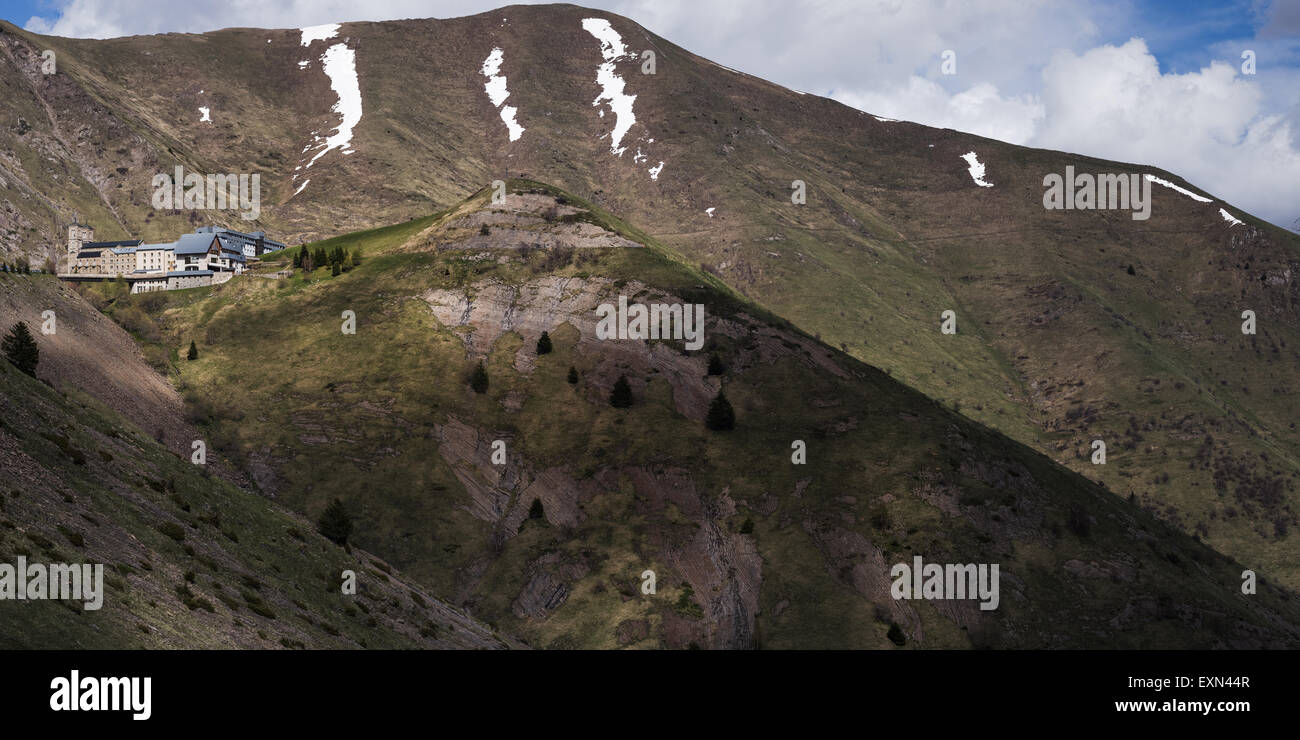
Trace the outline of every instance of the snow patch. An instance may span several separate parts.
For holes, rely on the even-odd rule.
[[[705,209],[706,214],[711,218],[714,216],[715,207],[710,207]]]
[[[307,67],[311,64],[309,60],[304,60],[297,63],[299,68],[302,69]]]
[[[1204,197],[1178,186],[1171,182],[1149,174],[1144,177],[1149,181],[1156,183],[1175,190],[1199,202],[1210,203],[1212,199]]]
[[[211,122],[210,111],[209,107],[201,106],[198,109],[201,114],[200,122]]]
[[[994,187],[992,183],[987,182],[983,179],[985,175],[985,165],[979,162],[977,155],[973,150],[961,156],[968,164],[969,173],[976,185],[983,187]]]
[[[334,134],[326,138],[322,149],[314,155],[307,165],[309,169],[321,156],[334,149],[338,149],[344,154],[352,154],[351,144],[354,128],[362,116],[362,100],[355,65],[355,52],[342,43],[337,43],[329,47],[321,57],[324,69],[338,98],[332,110],[342,115],[342,120]]]
[[[662,170],[664,166],[664,162],[660,161],[658,165],[649,169],[648,171],[652,180],[657,180],[659,174]]]
[[[499,75],[500,68],[503,61],[503,51],[499,48],[494,48],[482,64],[481,73],[489,79],[485,85],[485,89],[494,107],[499,107],[509,95],[506,77]]]
[[[501,106],[509,94],[507,87],[507,78],[499,73],[503,58],[503,51],[499,47],[493,49],[483,63],[481,70],[482,74],[488,78],[485,84],[485,90],[494,107],[500,108],[500,117],[506,125],[509,131],[509,140],[513,142],[520,138],[525,129],[514,119],[518,108],[511,106]]]
[[[632,110],[636,95],[628,95],[624,92],[625,82],[615,71],[615,62],[629,56],[619,35],[606,19],[589,18],[582,20],[582,27],[600,42],[603,62],[598,69],[597,84],[601,86],[601,92],[591,104],[596,107],[607,101],[616,118],[615,126],[611,132],[611,152],[621,157],[627,147],[619,147],[623,137],[636,121]],[[652,177],[657,177],[657,171],[652,170]],[[604,117],[603,107],[599,116]]]
[[[300,194],[304,188],[309,184],[310,178],[306,180],[295,190],[294,195]]]
[[[872,116],[876,120],[882,122],[898,122],[898,119],[896,119],[885,117],[876,116]]]
[[[340,26],[338,23],[331,23],[314,26],[304,27],[300,29],[301,33],[301,46],[309,46],[314,40],[325,40],[336,36]]]
[[[1232,226],[1244,224],[1242,221],[1232,216],[1226,209],[1220,208],[1219,212],[1222,218]]]

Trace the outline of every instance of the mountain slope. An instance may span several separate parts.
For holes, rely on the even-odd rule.
[[[357,549],[344,550],[321,537],[309,522],[220,479],[159,445],[148,433],[84,393],[63,394],[0,361],[0,539],[3,561],[12,567],[20,555],[30,563],[98,563],[104,566],[103,608],[88,611],[74,601],[0,601],[0,646],[7,648],[114,649],[135,648],[492,648],[518,645],[441,602],[372,555]],[[8,298],[44,289],[61,290],[53,278],[31,278],[0,275],[0,292]],[[346,569],[356,573],[356,595],[341,593]],[[6,310],[0,313],[4,329],[31,312]],[[78,331],[68,322],[61,333]],[[50,337],[37,335],[44,349]],[[71,313],[55,302],[61,316]]]
[[[327,242],[362,253],[362,265],[335,278],[324,268],[277,283],[245,275],[215,288],[170,293],[157,318],[173,347],[198,337],[201,358],[180,367],[184,393],[211,414],[204,431],[278,500],[313,516],[337,495],[358,513],[356,540],[488,622],[542,647],[889,647],[891,626],[919,647],[1157,647],[1293,645],[1300,636],[1296,598],[1269,585],[1252,597],[1239,591],[1242,567],[1039,454],[971,422],[739,298],[716,279],[672,259],[665,247],[585,200],[538,183],[511,180],[505,204],[493,205],[490,188],[434,216]],[[928,562],[1000,563],[1002,588],[999,608],[982,612],[974,602],[897,601],[890,596],[890,566],[918,555]],[[700,302],[706,306],[705,348],[692,353],[678,340],[598,340],[595,308],[622,295],[635,302]],[[712,433],[702,423],[710,400],[723,386],[736,411],[736,430]],[[630,409],[612,408],[609,395],[618,377],[626,376],[635,402]],[[470,370],[482,359],[489,381],[485,394],[470,389]],[[793,462],[793,441],[806,443],[807,463]],[[655,572],[656,593],[640,590],[645,570]],[[552,353],[535,352],[542,330],[552,338]],[[708,355],[717,354],[726,371],[708,375]],[[355,313],[356,334],[343,333],[344,311]],[[272,355],[278,371],[252,383]],[[128,310],[137,297],[124,297],[108,311]]]
[[[1145,506],[1174,525],[1294,588],[1300,584],[1292,543],[1300,459],[1294,424],[1300,333],[1297,238],[1210,196],[1202,201],[1153,182],[1151,219],[1133,221],[1128,211],[1045,210],[1043,179],[1072,165],[1080,172],[1149,174],[1194,193],[1197,188],[1160,169],[1013,146],[957,132],[886,120],[719,67],[616,15],[567,5],[515,6],[467,18],[343,24],[331,38],[305,38],[301,31],[230,30],[97,41],[43,38],[5,26],[0,62],[12,107],[0,112],[5,246],[43,254],[75,209],[101,226],[101,235],[167,238],[215,215],[208,211],[153,212],[150,178],[179,164],[198,172],[260,172],[265,202],[258,224],[296,241],[395,223],[453,205],[495,179],[522,175],[552,182],[638,224],[684,261],[707,268],[730,286],[802,329]],[[352,53],[362,112],[345,147],[321,148],[345,117],[331,110],[353,76],[324,60],[336,46]],[[493,100],[484,66],[497,48],[508,97]],[[601,67],[623,78],[630,101],[605,97]],[[60,74],[40,75],[40,51],[56,50]],[[1258,316],[1258,335],[1240,334],[1244,309]],[[964,155],[984,164],[986,188],[975,183]],[[1107,465],[1091,464],[1092,441],[1107,443]],[[956,313],[957,334],[940,333],[940,315]],[[502,116],[506,105],[523,131],[516,141]],[[807,203],[790,202],[795,179],[806,185]],[[645,50],[656,52],[655,74],[641,74]],[[237,226],[246,224],[231,212],[215,216]]]

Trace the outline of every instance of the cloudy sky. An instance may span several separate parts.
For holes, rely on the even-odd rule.
[[[628,16],[663,37],[715,61],[798,90],[825,95],[872,113],[972,132],[1020,144],[1065,150],[1165,168],[1235,205],[1282,226],[1300,229],[1300,0],[888,0],[586,0],[580,3]],[[38,33],[96,38],[175,31],[199,32],[228,27],[294,27],[337,21],[459,16],[489,10],[505,3],[488,0],[171,0],[0,0],[0,17]],[[944,74],[944,52],[954,52],[955,74]],[[1253,52],[1254,75],[1244,68],[1246,51]]]

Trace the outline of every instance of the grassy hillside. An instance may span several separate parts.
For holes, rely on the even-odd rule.
[[[30,562],[103,563],[105,593],[101,610],[85,611],[78,602],[0,600],[0,648],[490,648],[517,644],[435,599],[425,587],[415,585],[381,559],[359,549],[344,549],[318,535],[312,523],[257,495],[237,488],[161,446],[147,433],[89,395],[73,390],[64,394],[0,361],[0,553],[10,566],[20,554]],[[357,574],[356,595],[342,594],[344,570]],[[31,279],[0,275],[0,282]]]
[[[0,79],[12,104],[0,110],[0,148],[16,154],[0,162],[0,246],[38,254],[61,242],[73,211],[97,223],[100,235],[168,239],[207,220],[247,227],[233,212],[153,210],[149,178],[180,164],[194,171],[259,173],[265,182],[261,226],[292,242],[399,224],[372,237],[342,237],[378,254],[497,178],[524,177],[551,182],[635,223],[676,257],[818,338],[975,420],[1032,447],[1293,589],[1300,586],[1294,550],[1300,446],[1294,427],[1300,334],[1298,238],[1217,199],[1205,204],[1153,183],[1151,220],[1132,220],[1127,211],[1044,210],[1042,179],[1073,164],[1079,173],[1150,174],[1196,191],[1176,175],[1144,166],[1019,147],[954,131],[887,120],[720,67],[620,16],[570,5],[514,6],[465,18],[343,24],[332,40],[354,50],[364,112],[352,135],[353,154],[330,152],[306,170],[313,144],[338,125],[333,93],[318,61],[327,41],[303,48],[298,30],[239,29],[94,41],[40,37],[6,25],[0,35]],[[636,101],[623,155],[611,153],[610,112],[594,105],[602,47],[581,21],[606,18],[632,53],[614,64]],[[483,88],[482,61],[497,47],[524,135],[513,143]],[[975,152],[994,188],[976,186],[962,155]],[[658,73],[641,75],[636,50],[655,50]],[[40,51],[57,51],[60,73],[40,74]],[[1258,335],[1240,334],[1242,310],[1258,314]],[[1107,465],[1091,464],[1092,441],[1108,444]],[[958,316],[956,335],[939,332],[944,310]],[[790,202],[795,180],[806,186],[806,203]],[[212,122],[199,121],[198,106],[211,108]],[[1245,223],[1229,226],[1220,207]]]
[[[483,194],[436,216],[340,241],[364,255],[360,266],[335,278],[324,269],[278,282],[244,276],[218,287],[165,294],[157,324],[172,348],[198,341],[199,360],[179,363],[179,386],[209,439],[252,474],[264,492],[313,518],[336,496],[357,513],[356,541],[494,626],[543,647],[890,647],[889,628],[897,624],[909,647],[1158,647],[1295,645],[1298,631],[1296,598],[1269,585],[1254,597],[1240,594],[1241,567],[1103,488],[765,314],[590,203],[538,183],[513,180],[505,206],[493,206]],[[593,308],[622,294],[635,301],[702,302],[707,310],[706,349],[689,353],[680,341],[597,341]],[[969,602],[896,601],[889,596],[889,566],[917,555],[933,562],[1000,563],[1001,607],[984,613]],[[706,407],[720,387],[735,406],[737,429],[715,433],[702,424]],[[634,406],[614,409],[607,399],[620,374],[633,388]],[[481,359],[490,381],[485,394],[470,389],[469,372]],[[656,594],[639,589],[645,569],[656,573]],[[648,246],[573,246],[620,238]],[[807,464],[792,463],[793,441],[807,445]],[[344,310],[356,313],[356,334],[341,332]],[[542,330],[549,332],[555,351],[535,353]],[[706,374],[711,353],[726,366],[720,377]],[[505,442],[506,463],[491,460],[496,440]]]

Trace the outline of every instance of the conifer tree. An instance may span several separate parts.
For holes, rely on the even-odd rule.
[[[552,351],[552,343],[547,331],[543,331],[537,343],[536,351],[538,355],[547,354]]]
[[[318,522],[318,530],[323,536],[341,546],[345,544],[353,529],[353,524],[350,516],[339,498],[335,498],[322,514]]]
[[[571,366],[569,369],[567,379],[570,384],[576,385],[579,381],[579,377],[578,373],[575,368]]]
[[[730,430],[734,428],[735,419],[734,410],[722,391],[721,389],[711,403],[706,418],[706,425],[709,429],[717,431]]]
[[[718,355],[715,353],[710,355],[707,372],[711,376],[722,375],[725,371],[725,367]]]
[[[187,360],[192,361],[198,359],[198,351],[195,343],[192,339],[190,347],[187,354]]]
[[[610,397],[610,404],[616,408],[626,408],[631,406],[633,402],[632,392],[629,384],[625,376],[620,376],[614,385]]]
[[[476,393],[483,394],[488,390],[489,384],[489,379],[482,361],[479,361],[472,374],[470,383],[471,387]]]
[[[20,321],[12,327],[8,334],[0,342],[0,347],[8,361],[22,372],[34,377],[39,360],[39,349],[32,335],[25,322]]]

